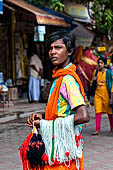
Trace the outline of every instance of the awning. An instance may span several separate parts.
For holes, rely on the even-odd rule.
[[[3,4],[3,6],[11,10],[11,11],[15,11],[15,9],[11,7],[6,4]]]
[[[76,35],[76,37],[80,37],[88,39],[86,38],[92,38],[93,39],[95,34],[91,31],[87,29],[84,25],[77,22],[73,22],[78,26],[70,32],[74,35]]]
[[[67,13],[61,12],[57,12],[49,8],[46,8],[45,7],[41,8],[41,9],[49,13],[50,15],[54,15],[54,16],[63,18],[66,22],[70,24],[70,29],[69,27],[70,30],[74,29],[77,25],[74,23],[73,22],[73,17],[70,17],[72,16],[65,14]]]
[[[74,23],[77,24],[77,27],[71,31],[72,35],[75,36],[76,36],[76,46],[82,45],[85,47],[83,48],[91,46],[93,40],[95,35],[96,34],[86,28],[84,25],[77,22]]]
[[[70,23],[66,22],[64,18],[55,16],[56,15],[52,15],[45,11],[26,2],[21,0],[4,0],[4,3],[7,2],[13,5],[15,5],[28,11],[35,15],[37,20],[38,24],[47,25],[61,26],[66,27],[70,27]]]

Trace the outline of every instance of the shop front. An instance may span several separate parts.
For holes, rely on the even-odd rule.
[[[4,0],[4,4],[3,5],[4,9],[4,13],[2,17],[4,17],[4,27],[0,28],[3,35],[3,40],[1,35],[0,39],[1,38],[0,42],[1,52],[3,57],[2,58],[3,61],[0,67],[0,71],[4,73],[4,80],[10,89],[11,88],[17,88],[18,95],[16,95],[20,97],[28,95],[27,94],[28,82],[29,76],[28,72],[29,62],[31,54],[31,48],[34,42],[37,46],[38,54],[42,56],[41,57],[44,69],[44,73],[43,78],[46,79],[50,79],[51,77],[51,71],[52,67],[48,56],[46,52],[45,44],[45,40],[48,34],[52,31],[54,31],[58,29],[66,28],[70,26],[70,24],[63,19],[63,18],[52,15],[48,13],[21,0]],[[3,41],[4,39],[4,43],[3,45]]]

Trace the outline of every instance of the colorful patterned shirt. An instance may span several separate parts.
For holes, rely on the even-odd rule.
[[[65,117],[71,115],[69,114],[74,114],[73,109],[78,106],[82,105],[86,105],[85,104],[83,97],[80,92],[80,87],[76,80],[75,80],[73,76],[69,75],[67,75],[63,77],[63,80],[61,85],[60,92],[58,100],[58,117]],[[53,91],[56,84],[57,77],[53,82],[52,86],[50,90],[49,99]],[[72,63],[71,63],[67,65],[64,69],[69,67]],[[79,125],[80,129],[82,128],[82,125]]]

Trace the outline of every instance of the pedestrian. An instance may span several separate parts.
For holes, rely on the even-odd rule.
[[[55,67],[52,77],[54,80],[50,92],[48,102],[46,107],[45,116],[45,120],[41,118],[39,114],[33,114],[29,117],[27,121],[27,125],[31,127],[34,125],[38,128],[43,140],[45,144],[45,157],[42,157],[42,161],[44,161],[43,169],[46,170],[76,170],[84,170],[84,165],[83,144],[83,140],[81,134],[82,128],[82,124],[83,124],[89,121],[89,114],[86,107],[84,90],[81,82],[76,72],[76,65],[72,64],[73,60],[73,56],[75,53],[75,42],[70,34],[63,30],[62,30],[51,33],[47,39],[47,47],[50,59],[52,63]],[[38,119],[40,120],[35,120]]]
[[[111,127],[110,131],[113,132],[113,113],[112,115],[113,111],[112,109],[113,99],[113,88],[112,83],[113,79],[112,77],[112,73],[110,69],[106,69],[106,62],[107,64],[106,58],[101,56],[98,60],[98,64],[97,81],[97,86],[94,97],[94,105],[96,116],[96,131],[91,134],[93,135],[97,135],[101,132],[100,131],[101,115],[103,114],[107,114],[109,119],[110,125],[110,129]]]
[[[37,51],[37,49],[35,45],[33,45],[32,49],[32,53],[29,66],[29,81],[28,94],[29,102],[32,103],[38,103],[40,99],[40,87],[41,77],[43,73],[43,68],[42,63],[40,59],[40,56],[38,56]]]

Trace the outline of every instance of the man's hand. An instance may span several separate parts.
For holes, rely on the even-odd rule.
[[[33,127],[33,125],[37,127],[38,129],[40,126],[40,121],[42,118],[42,114],[40,113],[41,114],[37,113],[33,113],[35,114],[31,114],[27,120],[27,126],[29,127]]]

